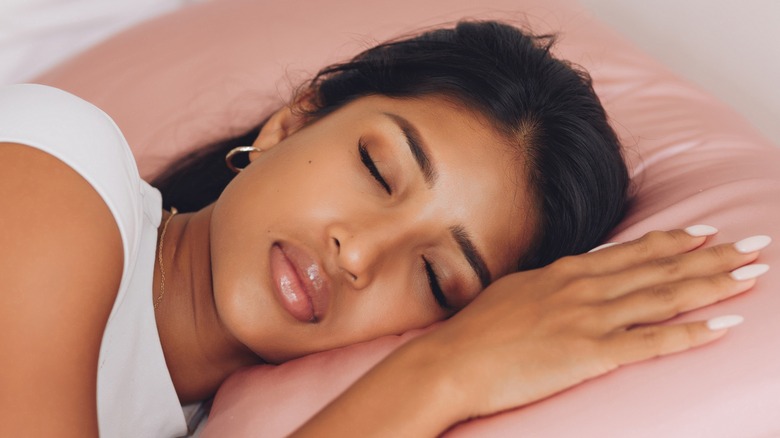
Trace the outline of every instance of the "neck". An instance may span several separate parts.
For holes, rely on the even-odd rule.
[[[213,395],[217,388],[232,372],[241,367],[259,362],[259,358],[234,338],[221,323],[213,298],[210,257],[209,232],[212,205],[196,213],[180,214],[173,217],[168,225],[163,246],[163,264],[165,271],[165,291],[155,312],[157,326],[166,362],[179,398],[184,403],[202,400]],[[153,300],[157,301],[162,292],[160,282],[160,263],[155,262]],[[161,223],[164,224],[168,217],[166,212]]]

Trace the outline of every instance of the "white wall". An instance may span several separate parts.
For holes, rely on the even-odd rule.
[[[681,75],[705,88],[737,109],[777,145],[780,146],[780,0],[578,0],[586,9]]]

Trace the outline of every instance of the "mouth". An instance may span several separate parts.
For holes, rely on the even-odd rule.
[[[320,263],[305,250],[292,244],[277,242],[272,247],[270,252],[271,272],[274,283],[274,290],[283,307],[296,320],[307,323],[318,323],[324,318],[327,307],[329,296],[328,281]]]

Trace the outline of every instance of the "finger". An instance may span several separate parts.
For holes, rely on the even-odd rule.
[[[769,266],[764,264],[752,264],[737,269],[731,272],[658,285],[622,296],[601,306],[602,319],[608,326],[621,329],[635,325],[661,322],[683,313],[721,301],[744,292],[753,287],[757,278],[769,270]]]
[[[588,252],[588,253],[592,253],[620,244],[620,242],[608,242],[594,248],[589,251]]]
[[[772,241],[767,236],[755,236],[733,244],[723,244],[691,252],[653,260],[638,266],[618,272],[604,278],[604,297],[611,299],[641,289],[659,287],[664,284],[699,277],[709,276],[729,272],[756,260],[758,256],[758,252]],[[751,242],[750,251],[746,253],[742,251],[746,246],[741,243],[747,241]]]
[[[619,271],[647,262],[654,259],[668,257],[688,252],[702,245],[710,235],[717,233],[717,228],[705,225],[695,225],[688,228],[669,231],[651,231],[638,239],[620,244],[608,243],[596,248],[582,257],[587,263],[587,268],[591,272],[603,274]]]
[[[709,343],[721,337],[731,328],[742,323],[743,317],[736,315],[728,315],[714,318],[710,320],[664,326],[644,326],[613,335],[608,344],[610,355],[617,365],[623,365],[684,351]]]

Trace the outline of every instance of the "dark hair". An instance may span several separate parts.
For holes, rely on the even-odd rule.
[[[512,26],[493,21],[479,22],[459,22],[454,28],[433,30],[414,37],[388,42],[366,50],[347,62],[326,67],[315,76],[304,90],[312,93],[313,107],[305,114],[314,121],[360,97],[374,95],[402,98],[435,95],[451,98],[480,113],[507,139],[517,146],[528,175],[530,190],[535,200],[537,228],[534,232],[531,248],[518,264],[518,269],[529,269],[545,265],[564,255],[581,253],[595,246],[621,219],[627,206],[629,179],[619,142],[594,91],[588,74],[566,62],[552,57],[549,51],[555,39],[549,36],[531,36]],[[241,138],[227,141],[192,155],[181,164],[153,182],[163,193],[165,207],[173,205],[183,211],[198,209],[215,201],[232,176],[224,164],[224,154],[235,145],[252,143],[258,132],[258,128]]]

